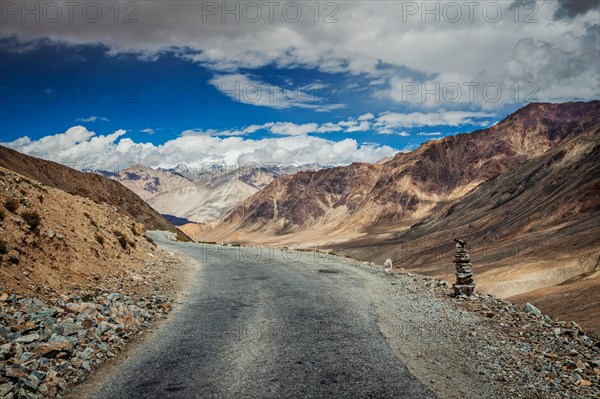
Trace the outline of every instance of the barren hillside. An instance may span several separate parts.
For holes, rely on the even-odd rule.
[[[301,241],[293,238],[296,234],[301,237],[308,230],[333,237],[356,237],[372,226],[389,225],[396,230],[407,228],[464,195],[482,183],[502,173],[513,169],[578,135],[600,122],[600,101],[585,103],[545,104],[531,104],[511,115],[491,128],[429,142],[412,152],[397,154],[393,159],[382,164],[358,164],[312,172],[301,172],[278,179],[233,210],[207,234],[206,238],[237,240],[250,234],[249,242],[254,234],[262,240],[266,236],[282,238],[289,234],[290,242]]]
[[[42,183],[48,186],[57,188],[66,192],[86,198],[98,203],[104,203],[112,205],[138,222],[146,225],[149,229],[166,230],[174,232],[179,231],[162,216],[131,191],[120,184],[114,181],[92,173],[83,173],[57,163],[32,157],[4,147],[0,145],[0,166]]]
[[[169,283],[156,274],[160,269],[154,270],[148,265],[165,254],[145,238],[146,227],[120,212],[112,205],[95,203],[91,200],[61,191],[0,167],[0,269],[0,285],[4,290],[46,298],[67,292],[94,292],[98,289],[116,290],[126,288],[139,293],[149,292],[154,289],[153,281],[162,284]]]

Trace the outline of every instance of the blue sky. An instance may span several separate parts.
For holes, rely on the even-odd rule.
[[[107,56],[105,47],[96,45],[69,46],[45,42],[33,51],[18,53],[0,50],[0,75],[7,77],[2,90],[2,123],[0,127],[0,136],[5,143],[26,135],[35,140],[52,133],[63,132],[77,123],[101,133],[109,133],[121,128],[127,131],[127,138],[161,144],[183,131],[191,129],[224,131],[272,122],[315,123],[340,122],[369,112],[375,114],[407,108],[391,101],[372,96],[379,86],[369,86],[369,81],[358,76],[348,76],[342,73],[325,73],[314,69],[296,68],[284,70],[269,66],[254,70],[241,69],[239,73],[254,77],[262,84],[248,86],[234,82],[225,84],[225,89],[231,91],[231,95],[220,91],[210,82],[217,73],[171,53],[163,54],[150,61],[130,54]],[[374,142],[400,149],[428,140],[427,136],[416,136],[421,132],[445,134],[476,129],[482,125],[464,124],[462,128],[443,126],[428,126],[394,129],[398,133],[406,132],[413,135],[378,134],[372,130],[350,134],[343,132],[327,132],[327,137],[335,141],[351,136],[362,142]],[[274,96],[285,91],[290,107],[276,109]],[[258,139],[272,134],[262,129],[248,136]],[[316,108],[304,109],[293,105],[309,101]],[[479,119],[484,124],[492,124],[498,118],[493,117]],[[5,47],[15,44],[13,39],[5,39]],[[259,99],[265,100],[266,105],[255,105]],[[252,88],[258,88],[256,94],[249,93]],[[507,111],[516,110],[516,106],[507,107]],[[332,106],[330,111],[322,111]]]
[[[262,161],[331,162],[374,161],[402,150],[410,150],[427,140],[489,126],[530,101],[592,100],[599,97],[598,7],[568,8],[569,2],[539,2],[535,14],[538,23],[513,22],[508,2],[501,2],[506,17],[492,23],[486,17],[446,24],[440,7],[441,22],[421,21],[419,14],[406,16],[403,9],[393,2],[337,2],[336,23],[325,23],[305,9],[305,19],[293,24],[286,18],[244,23],[206,13],[197,2],[135,2],[136,24],[115,23],[106,9],[104,19],[90,25],[88,20],[60,21],[23,21],[17,9],[1,16],[8,21],[0,36],[0,142],[21,151],[65,163],[141,162],[154,166],[172,166],[177,163]],[[492,99],[499,88],[502,94]],[[460,100],[455,102],[458,87]]]

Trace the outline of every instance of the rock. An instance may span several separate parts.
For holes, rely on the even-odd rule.
[[[15,324],[11,324],[11,329],[14,331],[18,331],[22,333],[26,333],[32,330],[37,329],[37,325],[35,323],[31,322],[27,322]]]
[[[542,312],[537,308],[533,305],[529,303],[526,303],[524,306],[524,310],[526,313],[534,315],[538,317],[542,317]]]
[[[43,383],[45,384],[41,384],[38,389],[39,392],[42,393],[43,396],[47,396],[48,395],[44,395],[48,392],[48,388],[47,384]]]
[[[3,325],[1,323],[0,326],[0,339],[2,339],[5,341],[7,341],[8,340],[10,335],[11,335],[11,330]]]
[[[386,260],[384,264],[384,268],[387,270],[392,270],[393,266],[392,261],[391,259],[386,259]]]
[[[15,385],[9,382],[8,382],[1,385],[0,386],[0,397],[4,397],[13,390],[14,386]]]
[[[52,237],[53,239],[56,235],[55,231],[51,230],[49,231],[48,232],[48,237],[52,239]]]
[[[92,371],[90,364],[88,361],[84,361],[82,364],[82,368],[87,371],[90,372]]]
[[[39,380],[41,381],[42,380],[46,377],[47,373],[40,371],[35,371],[31,374],[34,376]],[[31,375],[30,376],[31,378]]]
[[[16,342],[28,344],[36,341],[39,340],[40,336],[37,334],[28,334],[17,339]]]
[[[33,377],[34,378],[20,378],[19,381],[19,385],[27,390],[32,392],[36,392],[39,385],[39,381],[37,378]]]
[[[117,293],[112,293],[108,295],[107,299],[112,302],[118,301],[120,299],[120,295]]]
[[[64,337],[60,337],[50,341],[43,343],[34,349],[34,353],[49,358],[55,357],[58,353],[63,352],[67,352],[69,353],[73,351],[73,343],[68,339]]]
[[[18,365],[11,365],[13,366],[8,367],[5,372],[7,377],[12,378],[18,379],[21,378],[28,377],[30,372],[28,368]]]
[[[460,239],[455,239],[456,243],[456,252],[454,256],[456,281],[453,286],[454,292],[454,296],[458,297],[465,296],[470,296],[474,293],[475,285],[473,279],[472,266],[470,262],[470,256],[466,248],[466,242]]]
[[[592,386],[592,382],[587,380],[582,379],[578,379],[575,383],[575,385],[580,386]]]
[[[66,323],[61,326],[62,328],[62,335],[67,336],[69,336],[77,333],[78,332],[83,329],[83,326],[73,323]]]
[[[555,336],[560,336],[562,331],[561,328],[556,328],[552,330],[554,331],[553,332]]]
[[[88,347],[83,351],[78,353],[78,357],[82,358],[80,359],[88,360],[90,359],[94,352],[94,351],[92,348]]]
[[[125,331],[132,331],[137,330],[140,324],[139,320],[135,319],[129,309],[125,304],[121,303],[116,304],[114,302],[110,307],[110,317],[115,323],[119,324],[123,324]]]

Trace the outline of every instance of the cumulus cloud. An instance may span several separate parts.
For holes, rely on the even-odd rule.
[[[192,166],[200,167],[208,163],[224,163],[230,165],[245,165],[249,163],[346,164],[358,161],[363,162],[374,162],[381,158],[395,154],[397,150],[391,147],[372,144],[359,144],[356,140],[348,138],[337,142],[318,137],[303,135],[266,138],[255,140],[235,136],[227,137],[216,137],[204,132],[186,131],[176,138],[160,145],[136,142],[129,138],[121,138],[126,132],[119,129],[112,134],[98,135],[81,126],[75,126],[65,132],[34,140],[25,137],[3,145],[24,153],[68,165],[82,170],[97,169],[121,169],[133,164],[141,164],[153,167],[173,167],[182,163]],[[277,130],[288,132],[295,127],[274,124]],[[303,127],[306,132],[314,127]]]
[[[271,132],[275,134],[293,136],[302,135],[306,135],[310,133],[316,132],[318,128],[318,124],[316,123],[297,124],[288,122],[278,122],[276,123],[269,123],[265,125]]]
[[[460,19],[452,20],[455,14],[443,2],[380,2],[356,1],[318,3],[319,13],[315,14],[313,2],[293,2],[301,7],[301,19],[290,21],[288,2],[280,2],[271,10],[259,1],[260,16],[238,1],[226,6],[235,8],[234,14],[223,14],[225,2],[154,1],[132,2],[138,8],[122,10],[121,17],[131,16],[136,23],[115,23],[112,3],[94,2],[101,5],[103,18],[93,24],[81,17],[88,1],[77,2],[74,20],[70,22],[66,8],[60,21],[23,22],[20,12],[6,14],[1,37],[17,37],[22,45],[6,47],[18,51],[35,47],[31,42],[45,38],[68,44],[101,44],[107,47],[109,54],[136,53],[151,61],[166,50],[218,72],[215,82],[268,66],[281,69],[311,68],[330,73],[346,73],[367,78],[382,89],[377,93],[395,101],[400,101],[400,81],[433,83],[437,80],[482,83],[495,82],[509,89],[514,83],[527,84],[530,75],[538,86],[538,100],[548,100],[568,94],[586,99],[599,95],[584,87],[597,87],[599,72],[597,41],[599,12],[593,1],[570,0],[534,2],[520,0],[513,2],[492,2],[493,8],[477,2],[472,11],[462,2],[452,2],[460,8]],[[515,100],[507,94],[494,103],[480,96],[474,104],[483,108],[499,107]],[[534,50],[534,75],[520,68],[522,54],[527,54],[527,49]],[[270,103],[258,102],[259,106],[292,107],[278,98]],[[564,47],[571,42],[580,43],[578,49],[570,51]],[[437,8],[433,15],[424,14],[424,6]],[[577,65],[572,73],[563,73],[563,66]],[[414,13],[406,9],[407,3],[417,7]],[[300,106],[313,106],[317,104],[299,102]],[[206,10],[207,4],[212,4],[216,9]],[[561,71],[552,70],[556,63]]]

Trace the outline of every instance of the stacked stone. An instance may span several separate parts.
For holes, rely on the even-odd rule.
[[[473,280],[472,265],[470,262],[470,256],[466,248],[466,242],[459,239],[455,239],[456,243],[456,252],[454,256],[455,257],[454,261],[456,270],[456,282],[453,286],[455,296],[463,295],[468,296],[472,295],[475,288],[475,284]]]

